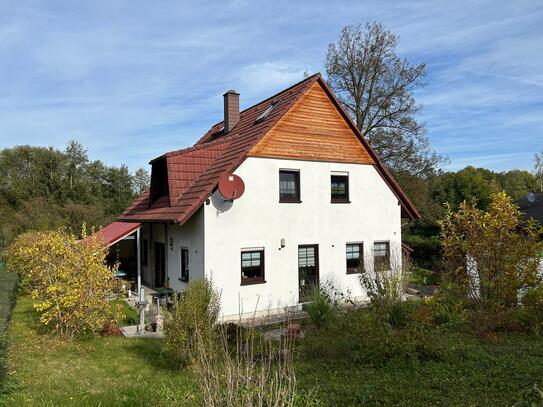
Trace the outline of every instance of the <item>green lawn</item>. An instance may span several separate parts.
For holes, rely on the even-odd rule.
[[[433,339],[445,353],[442,357],[430,357],[425,360],[412,360],[401,356],[381,360],[377,351],[373,357],[367,341],[363,337],[357,346],[355,331],[333,334],[316,334],[307,329],[308,337],[298,348],[296,367],[301,388],[316,388],[323,406],[386,405],[419,406],[512,406],[521,398],[522,392],[528,390],[536,383],[543,388],[543,340],[529,335],[514,334],[500,335],[494,343],[482,343],[470,335],[446,331],[438,332]],[[61,342],[55,337],[38,333],[35,313],[28,298],[19,298],[13,317],[9,355],[9,370],[5,395],[0,395],[0,405],[13,406],[173,406],[198,406],[198,393],[190,371],[170,368],[166,355],[161,354],[161,340],[114,338],[94,338],[78,343]]]
[[[152,406],[195,405],[196,390],[191,375],[185,371],[171,369],[168,365],[167,360],[161,353],[161,344],[159,340],[143,339],[128,339],[120,337],[94,338],[78,343],[68,343],[60,341],[54,337],[38,333],[36,315],[28,298],[19,298],[14,312],[11,330],[11,344],[8,356],[9,366],[6,394],[0,396],[0,405],[4,402],[6,406],[62,406],[66,405],[81,406]]]

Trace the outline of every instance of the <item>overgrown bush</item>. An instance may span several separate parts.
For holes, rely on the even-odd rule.
[[[312,324],[319,329],[326,327],[334,320],[336,313],[336,309],[331,297],[325,288],[320,286],[315,286],[311,288],[309,295],[308,302],[304,307],[304,309],[307,313]]]
[[[5,359],[8,336],[8,326],[15,301],[16,293],[17,276],[15,274],[7,273],[2,270],[2,265],[0,262],[0,390],[1,390],[3,381],[5,377],[6,371]]]
[[[62,231],[27,233],[19,237],[4,253],[8,271],[17,273],[21,278],[24,287],[29,290],[34,302],[34,308],[39,312],[41,324],[56,331],[64,338],[73,338],[79,335],[99,332],[107,325],[114,324],[120,316],[119,308],[111,306],[108,298],[115,288],[116,282],[113,275],[113,270],[106,265],[104,260],[107,253],[107,245],[96,235],[87,237],[83,228],[84,239],[79,242],[75,236]]]
[[[164,323],[165,349],[177,363],[185,364],[189,362],[198,345],[211,346],[216,339],[216,327],[220,310],[220,296],[214,289],[211,282],[207,280],[190,282],[179,298],[174,297],[174,303],[171,312],[167,314]]]
[[[541,282],[538,270],[543,250],[543,243],[540,238],[543,231],[534,221],[523,222],[521,213],[504,191],[491,194],[487,210],[480,210],[474,202],[461,204],[458,211],[454,211],[448,205],[445,218],[440,223],[444,263],[448,276],[463,292],[465,297],[483,307],[490,308],[497,306],[516,306],[519,292],[538,286]]]

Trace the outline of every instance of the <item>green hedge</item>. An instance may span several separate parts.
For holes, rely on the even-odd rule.
[[[8,327],[16,297],[17,275],[14,273],[9,273],[2,270],[2,265],[0,262],[0,388],[1,390],[6,372],[6,352],[8,332]]]

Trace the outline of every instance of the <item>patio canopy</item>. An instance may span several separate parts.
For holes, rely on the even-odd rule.
[[[137,230],[141,227],[141,223],[131,222],[113,222],[97,232],[95,234],[100,236],[107,242],[108,246],[110,246],[116,243]]]

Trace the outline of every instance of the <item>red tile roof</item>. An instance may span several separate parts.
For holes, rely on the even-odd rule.
[[[141,223],[127,222],[113,222],[99,231],[95,234],[105,241],[108,245],[112,245],[135,231],[141,226]]]
[[[269,98],[241,112],[239,122],[228,134],[224,134],[223,122],[219,122],[210,128],[194,146],[186,149],[169,152],[151,161],[166,159],[168,173],[169,197],[162,197],[149,207],[149,190],[142,194],[117,220],[124,221],[164,221],[184,224],[209,196],[223,174],[233,172],[243,161],[250,150],[314,83],[319,80],[338,108],[377,163],[376,167],[379,173],[391,188],[401,202],[404,215],[414,219],[420,216],[416,210],[366,141],[358,131],[329,88],[319,74],[315,74]],[[275,106],[265,120],[255,121],[273,103]]]

